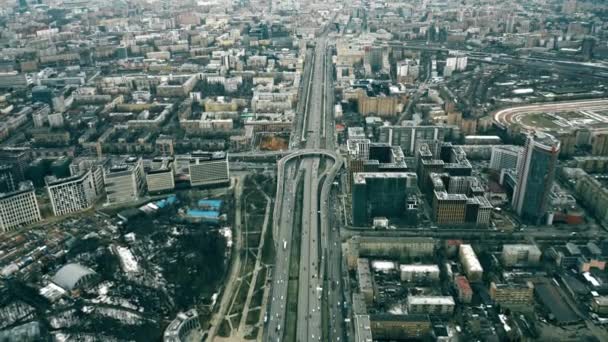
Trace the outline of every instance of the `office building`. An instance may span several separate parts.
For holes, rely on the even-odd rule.
[[[349,187],[353,185],[353,175],[358,172],[407,172],[408,169],[403,152],[399,146],[394,146],[384,143],[372,143],[367,139],[350,139],[347,141],[348,155],[348,171]]]
[[[413,155],[419,149],[420,144],[431,141],[442,141],[450,134],[450,128],[443,126],[417,126],[413,124],[411,124],[404,126],[383,126],[378,128],[378,142],[387,143],[394,146],[400,146],[405,155]]]
[[[112,164],[109,168],[104,169],[104,181],[106,189],[107,203],[120,203],[134,201],[138,200],[144,193],[145,189],[145,177],[141,158],[129,157]]]
[[[189,164],[190,182],[191,186],[197,186],[225,184],[230,182],[229,165],[226,152],[196,152],[191,154],[191,158]]]
[[[415,185],[416,174],[407,172],[362,172],[353,174],[352,203],[352,213],[353,225],[358,226],[365,226],[370,222],[373,217],[400,217],[405,213],[407,192],[409,188]]]
[[[464,225],[487,226],[490,221],[492,205],[485,197],[485,191],[476,177],[468,175],[471,169],[471,165],[466,158],[466,154],[460,149],[445,143],[436,149],[437,153],[445,159],[435,159],[428,144],[421,145],[418,154],[418,182],[421,189],[429,198],[432,209],[432,217],[435,223],[442,225]]]
[[[93,184],[95,188],[95,191],[98,197],[102,196],[105,192],[104,175],[104,168],[109,165],[109,159],[103,159],[84,157],[80,157],[72,160],[69,166],[71,176],[76,176],[84,173],[90,170],[92,174]]]
[[[77,212],[92,207],[101,193],[97,193],[96,187],[92,170],[88,170],[78,175],[65,178],[46,177],[46,183],[47,191],[50,199],[54,215],[59,216]]]
[[[410,295],[407,299],[407,305],[408,313],[413,314],[421,314],[444,315],[452,315],[455,305],[454,300],[452,296],[414,296]]]
[[[507,267],[522,266],[534,266],[538,265],[540,261],[541,253],[540,249],[536,245],[528,244],[505,244],[502,249],[501,258],[503,266]]]
[[[483,273],[483,269],[471,245],[467,244],[461,244],[459,250],[459,260],[463,267],[465,273],[467,277],[470,282],[478,282],[482,280]]]
[[[9,147],[4,148],[0,149],[0,165],[10,165],[13,167],[11,172],[13,177],[13,181],[17,183],[21,181],[25,180],[25,172],[31,162],[31,158],[29,148]]]
[[[172,158],[156,157],[153,161],[151,169],[146,172],[146,181],[148,192],[153,193],[168,191],[172,191],[175,187],[175,183],[173,166],[173,162]]]
[[[19,227],[34,223],[40,221],[41,217],[39,208],[34,191],[34,188],[31,182],[22,182],[16,191],[5,193],[0,193],[0,230],[3,232],[7,232],[15,229]]]
[[[349,157],[353,159],[362,160],[369,160],[369,152],[371,141],[368,139],[352,138],[347,140],[347,148]]]
[[[15,191],[16,187],[15,180],[13,174],[13,165],[0,165],[0,193],[6,193]]]
[[[491,158],[489,167],[494,170],[499,171],[503,169],[517,169],[518,161],[522,153],[522,148],[518,146],[502,145],[498,145],[496,146],[492,146]]]
[[[560,143],[551,136],[543,133],[536,133],[528,136],[525,147],[522,154],[522,159],[518,167],[517,182],[513,197],[513,207],[523,220],[532,223],[539,224],[544,217],[548,209],[549,195],[552,189]]]

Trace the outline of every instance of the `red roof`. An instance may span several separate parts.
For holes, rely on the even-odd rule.
[[[464,276],[458,276],[456,277],[455,278],[455,282],[458,288],[463,291],[468,292],[472,292],[472,290],[468,281],[466,277]]]

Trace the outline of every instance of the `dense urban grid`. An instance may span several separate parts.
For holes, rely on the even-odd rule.
[[[603,0],[107,0],[0,0],[0,341],[273,341],[608,341],[608,2]]]

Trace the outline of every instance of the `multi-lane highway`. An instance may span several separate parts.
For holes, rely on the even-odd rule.
[[[289,336],[297,341],[321,341],[324,337],[333,340],[343,340],[342,318],[340,307],[341,298],[339,294],[341,274],[341,258],[339,250],[339,237],[336,231],[330,229],[330,211],[328,207],[330,192],[333,182],[342,165],[340,157],[334,153],[333,108],[333,70],[326,38],[322,36],[315,41],[314,53],[306,55],[308,66],[303,77],[304,83],[300,90],[301,120],[295,135],[298,139],[292,141],[293,153],[281,159],[278,164],[278,181],[273,230],[276,250],[276,260],[273,276],[273,287],[266,334],[266,341],[286,341],[289,330],[296,332]],[[288,298],[296,295],[289,289],[290,264],[297,264],[297,298]],[[288,304],[297,302],[296,320],[290,320]],[[290,251],[299,242],[299,260],[290,260],[296,255]],[[303,184],[301,202],[296,203],[298,184]],[[293,226],[300,226],[300,235],[293,235]],[[294,217],[296,212],[301,212],[301,217]],[[295,328],[286,326],[295,322]]]

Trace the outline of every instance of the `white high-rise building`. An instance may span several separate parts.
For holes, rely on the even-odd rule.
[[[47,190],[51,203],[53,211],[55,216],[60,216],[80,211],[92,207],[99,194],[96,189],[93,171],[89,170],[79,175],[58,179],[51,177],[47,177],[46,182]]]
[[[143,166],[143,162],[141,158],[129,157],[115,164],[104,170],[104,182],[106,187],[107,203],[118,203],[138,200],[144,193],[146,184]]]
[[[19,190],[13,192],[0,194],[0,231],[7,232],[19,227],[40,221],[41,217],[39,207],[34,193],[34,189],[31,182],[20,184]]]
[[[499,171],[503,169],[516,169],[522,152],[522,148],[518,146],[501,145],[497,145],[492,147],[492,151],[490,163],[489,167],[491,169]]]

